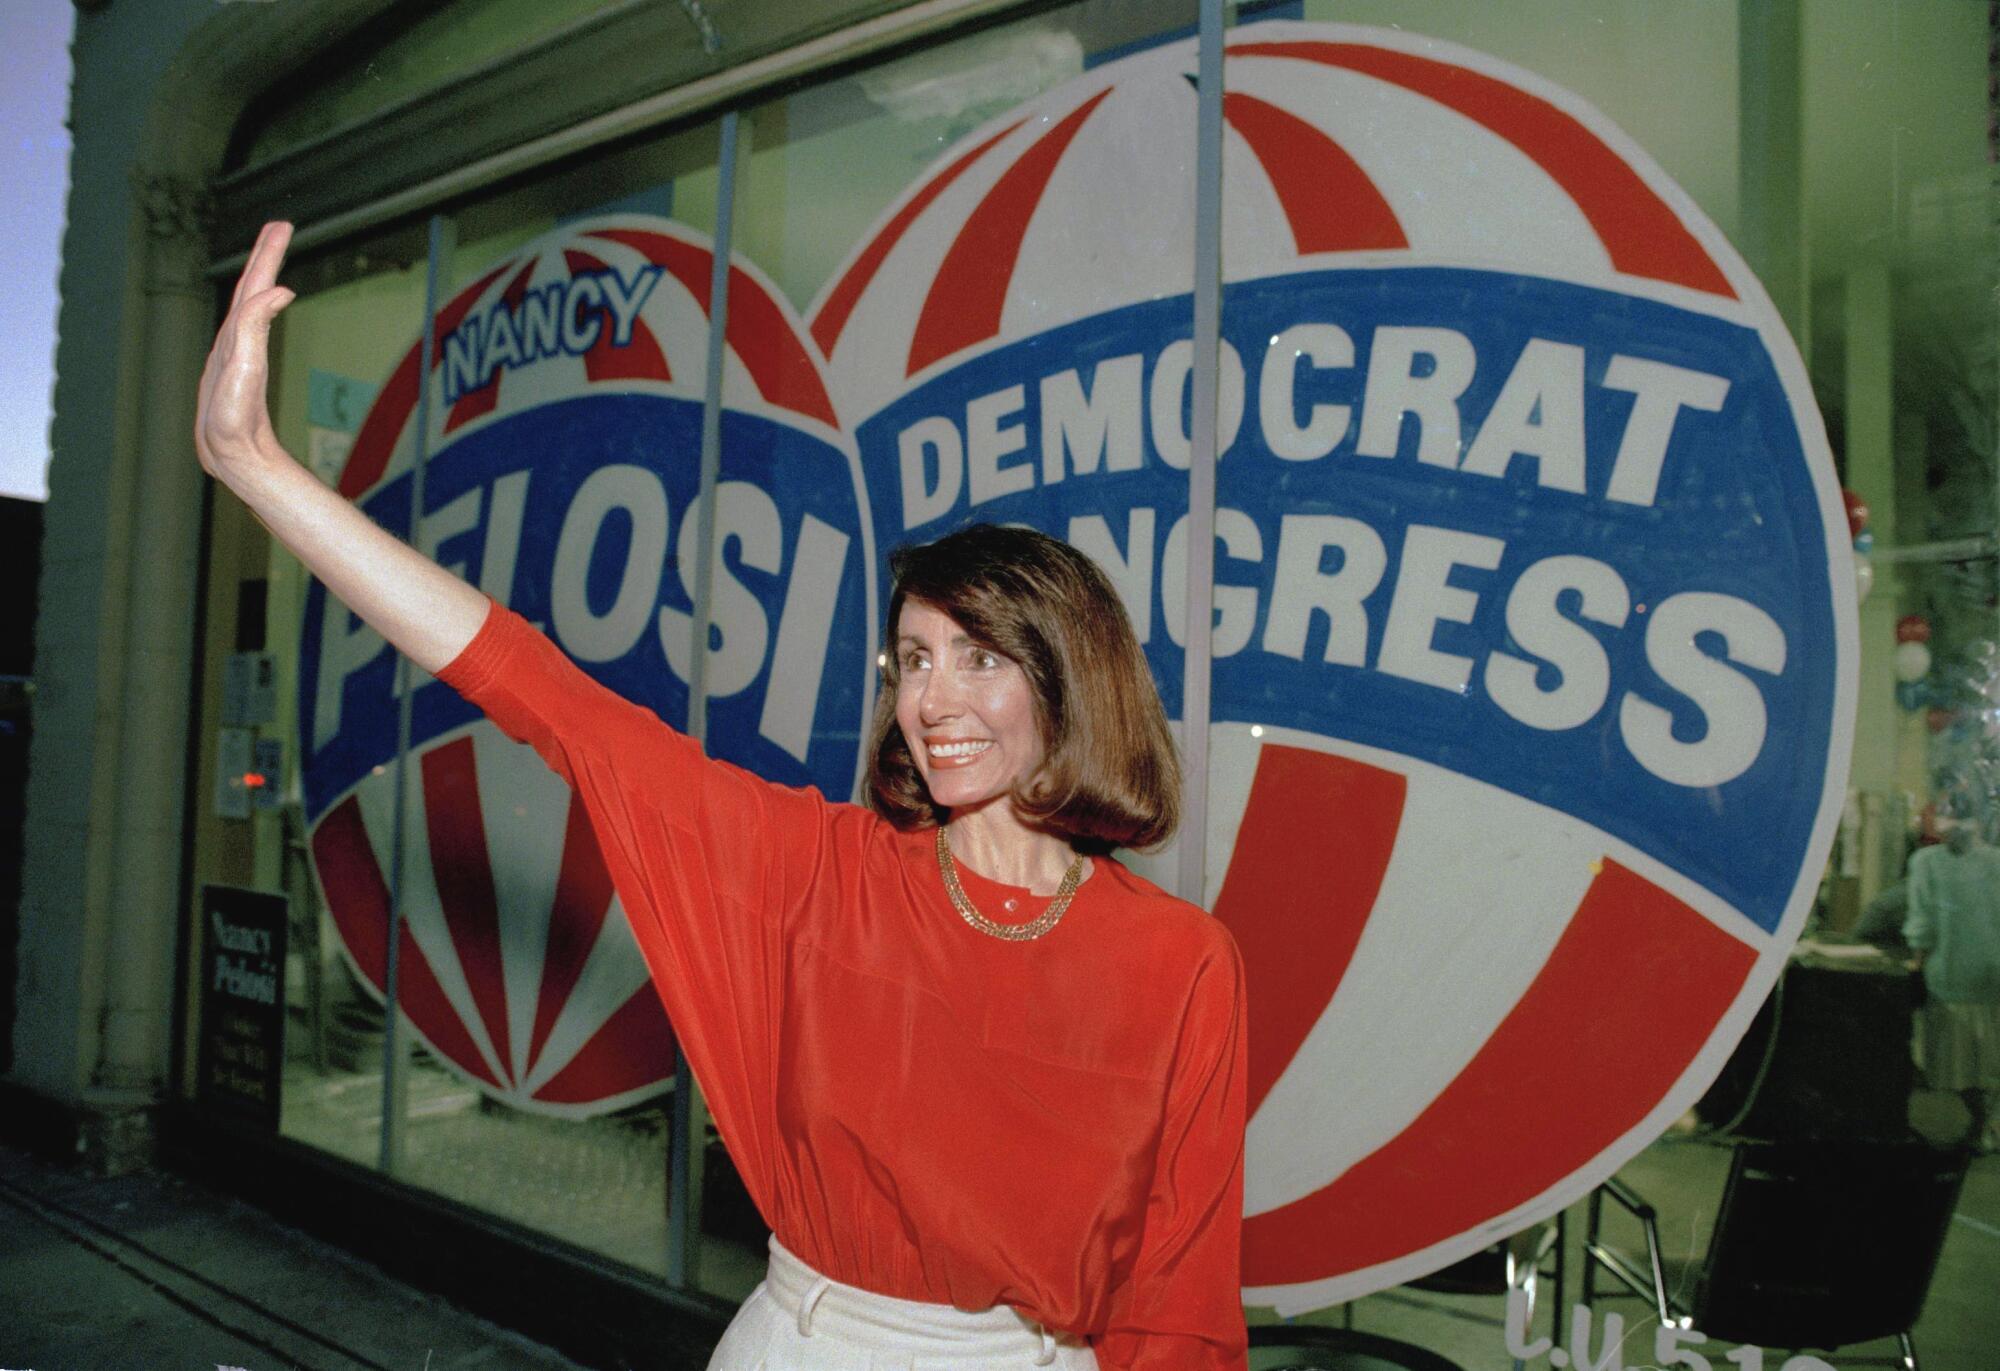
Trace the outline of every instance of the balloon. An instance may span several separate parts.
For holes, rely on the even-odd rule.
[[[1932,733],[1940,733],[1955,721],[1956,716],[1953,711],[1939,707],[1933,707],[1928,710],[1926,717],[1927,726]]]
[[[1900,644],[1895,651],[1894,662],[1895,673],[1899,681],[1913,684],[1920,681],[1929,673],[1932,661],[1930,650],[1924,643],[1912,641]]]
[[[1850,537],[1858,537],[1867,526],[1870,514],[1869,506],[1855,491],[1843,488],[1842,493],[1850,528]]]
[[[1853,537],[1853,548],[1856,554],[1865,556],[1872,553],[1874,538],[1871,531],[1864,529]]]
[[[1857,604],[1866,601],[1874,583],[1874,576],[1872,564],[1866,557],[1857,556],[1855,560],[1856,594]]]
[[[1914,681],[1899,681],[1895,688],[1896,699],[1900,708],[1907,712],[1913,712],[1923,706],[1926,696],[1922,683]]]
[[[1928,644],[1931,636],[1931,627],[1925,617],[1919,614],[1911,614],[1899,618],[1895,627],[1896,640],[1899,644],[1908,643]]]

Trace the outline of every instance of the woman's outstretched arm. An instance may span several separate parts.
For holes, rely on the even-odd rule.
[[[831,868],[832,824],[879,823],[851,806],[830,806],[812,790],[781,788],[704,755],[699,744],[599,684],[522,619],[490,605],[485,596],[387,533],[293,460],[278,443],[267,410],[267,333],[293,295],[275,281],[291,232],[286,224],[265,227],[247,263],[201,380],[195,436],[203,467],[239,497],[327,588],[406,656],[483,710],[502,733],[531,745],[571,785],[596,844],[573,841],[578,810],[570,809],[561,876],[592,886],[601,859],[668,1010],[669,1018],[760,1204],[776,1194],[776,1008],[786,947],[810,882]]]
[[[272,320],[295,296],[275,282],[292,230],[287,223],[266,224],[248,260],[210,354],[200,384],[195,431],[196,448],[203,468],[241,499],[279,541],[354,612],[423,670],[435,673],[456,657],[477,633],[490,607],[484,595],[378,526],[338,492],[326,487],[279,445],[268,412],[268,333]]]

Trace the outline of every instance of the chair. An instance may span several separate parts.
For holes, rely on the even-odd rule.
[[[1736,1147],[1706,1256],[1689,1270],[1673,1267],[1661,1257],[1657,1210],[1622,1181],[1609,1180],[1589,1199],[1582,1298],[1593,1310],[1599,1295],[1595,1276],[1602,1267],[1631,1293],[1652,1303],[1659,1318],[1725,1342],[1789,1349],[1831,1349],[1889,1336],[1899,1339],[1902,1367],[1919,1371],[1910,1332],[1921,1310],[1970,1161],[1969,1149],[1941,1150],[1915,1140],[1890,1143],[1755,1143]],[[1606,1196],[1630,1213],[1645,1231],[1645,1266],[1604,1241],[1601,1219]]]
[[[1553,1277],[1553,1330],[1560,1342],[1561,1307],[1564,1291],[1567,1212],[1562,1210],[1551,1222],[1535,1225],[1426,1276],[1405,1283],[1406,1288],[1450,1295],[1504,1296],[1519,1288],[1525,1295],[1530,1329],[1539,1300],[1539,1284],[1546,1273]],[[1544,1267],[1553,1257],[1553,1272],[1545,1273]]]
[[[1561,1327],[1567,1212],[1559,1212],[1552,1223],[1540,1223],[1423,1277],[1406,1282],[1403,1288],[1448,1295],[1511,1297],[1517,1289],[1525,1299],[1523,1331],[1532,1333],[1540,1300],[1539,1285],[1545,1274],[1552,1274],[1554,1289],[1550,1319],[1551,1334],[1558,1344],[1563,1340]],[[1513,1371],[1524,1371],[1524,1361],[1517,1357],[1512,1363]],[[1553,1273],[1545,1273],[1544,1267],[1553,1256]]]
[[[1316,1325],[1277,1324],[1253,1327],[1249,1331],[1249,1371],[1466,1371],[1463,1367],[1436,1353],[1391,1338]]]
[[[1446,1358],[1408,1343],[1353,1329],[1354,1303],[1343,1305],[1344,1326],[1337,1329],[1319,1325],[1269,1325],[1251,1329],[1250,1371],[1442,1371],[1456,1367]],[[1538,1224],[1430,1274],[1405,1283],[1404,1288],[1450,1295],[1505,1296],[1518,1289],[1526,1298],[1526,1324],[1532,1328],[1544,1264],[1553,1253],[1556,1263],[1555,1279],[1560,1293],[1564,1216],[1559,1214],[1554,1222]],[[1513,1371],[1522,1371],[1523,1363],[1516,1359]]]

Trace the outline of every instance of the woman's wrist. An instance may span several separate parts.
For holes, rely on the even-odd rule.
[[[287,481],[300,477],[316,481],[277,440],[275,435],[261,435],[232,451],[215,451],[213,475],[223,486],[255,511],[262,513],[261,503],[283,488]]]

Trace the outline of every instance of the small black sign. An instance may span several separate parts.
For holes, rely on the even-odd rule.
[[[198,1054],[198,1095],[205,1103],[276,1131],[279,1121],[283,1061],[285,948],[288,923],[288,903],[281,894],[209,884],[201,889],[201,1032]]]

